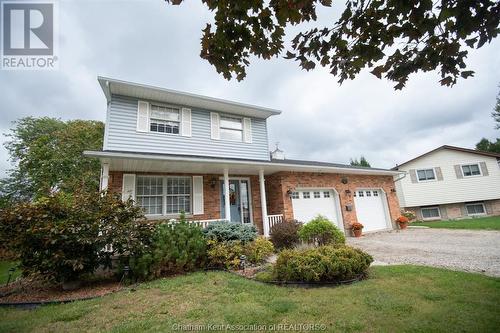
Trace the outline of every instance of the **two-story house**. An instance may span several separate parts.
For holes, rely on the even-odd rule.
[[[306,222],[318,214],[326,215],[343,230],[356,221],[363,223],[366,231],[391,229],[395,218],[400,214],[393,178],[399,171],[382,169],[355,167],[340,164],[286,159],[279,149],[270,154],[268,145],[267,118],[282,113],[277,110],[107,78],[98,77],[107,102],[104,145],[102,151],[86,151],[84,155],[100,159],[102,167],[101,188],[121,193],[123,198],[132,197],[149,218],[175,218],[183,210],[191,219],[205,223],[222,219],[234,222],[254,224],[262,234],[267,236],[273,223],[286,219],[296,219]]]
[[[401,207],[415,212],[418,219],[424,220],[443,219],[455,219],[471,216],[500,215],[500,154],[479,151],[457,147],[444,145],[401,164],[393,169],[407,172],[408,176],[395,182]]]

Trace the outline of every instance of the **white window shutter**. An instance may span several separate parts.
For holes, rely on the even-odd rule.
[[[122,199],[123,201],[127,200],[131,197],[134,201],[135,199],[135,174],[123,174],[122,191]]]
[[[182,111],[181,126],[182,126],[181,135],[184,136],[191,137],[192,133],[191,120],[191,109],[187,108],[182,108],[181,113]]]
[[[203,176],[193,176],[193,215],[197,215],[202,214],[204,213],[203,192]]]
[[[148,132],[149,130],[149,103],[144,101],[138,101],[137,122],[137,131],[144,132]]]
[[[244,142],[248,143],[252,143],[252,122],[250,118],[243,118],[243,132]]]
[[[221,139],[220,138],[220,118],[218,113],[212,112],[210,113],[211,121],[211,138],[217,140]]]

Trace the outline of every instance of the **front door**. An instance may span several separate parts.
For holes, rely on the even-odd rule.
[[[248,180],[239,180],[229,179],[229,200],[230,208],[231,222],[246,223],[251,223],[250,198],[250,192],[249,187]],[[221,181],[221,196],[220,200],[221,204],[221,216],[224,220],[225,216],[224,183],[225,182]]]

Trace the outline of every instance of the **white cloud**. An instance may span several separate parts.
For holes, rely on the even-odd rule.
[[[187,2],[179,6],[169,6],[160,1],[147,2],[139,1],[61,1],[60,6],[60,70],[53,72],[0,72],[0,130],[5,133],[13,120],[27,115],[105,120],[105,100],[96,79],[98,74],[284,110],[283,114],[269,119],[270,147],[278,140],[289,158],[311,159],[345,163],[351,158],[364,154],[373,166],[388,167],[443,144],[471,147],[482,137],[492,138],[498,135],[490,115],[498,88],[500,73],[500,44],[498,40],[470,54],[469,65],[477,73],[474,78],[460,81],[454,88],[440,87],[436,73],[414,75],[404,91],[394,91],[391,83],[379,80],[369,73],[364,73],[354,80],[339,86],[336,78],[323,69],[305,72],[294,63],[280,58],[269,61],[254,59],[243,82],[225,81],[209,63],[199,58],[201,31],[213,15],[199,2]],[[334,9],[321,12],[319,25],[328,23],[336,13]],[[0,176],[8,167],[6,151],[2,148],[0,152]],[[294,27],[289,32],[296,32],[298,28]]]

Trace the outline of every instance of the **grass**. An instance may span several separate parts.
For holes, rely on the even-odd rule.
[[[500,230],[500,216],[490,217],[476,218],[461,220],[434,221],[428,222],[415,222],[411,225],[420,226],[427,226],[431,228],[461,229],[482,230]]]
[[[165,332],[174,331],[180,325],[248,325],[311,324],[324,325],[326,332],[440,332],[444,331],[477,332],[496,332],[500,326],[500,279],[481,275],[419,266],[380,266],[371,268],[369,279],[352,285],[309,289],[280,287],[256,282],[225,272],[200,272],[177,277],[163,279],[140,285],[136,291],[123,291],[98,299],[59,305],[52,305],[30,310],[0,308],[0,332],[47,332],[70,331],[111,332]]]
[[[0,261],[0,285],[1,285],[5,284],[8,280],[9,274],[9,269],[16,266],[17,262],[7,261]],[[11,282],[17,278],[21,273],[21,271],[17,269],[13,272],[11,279]]]

